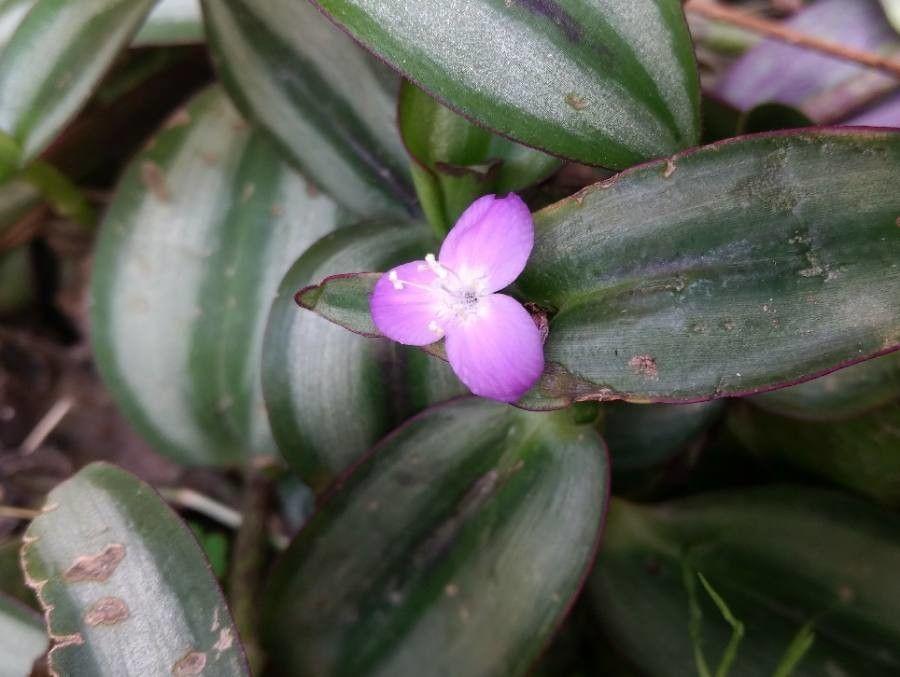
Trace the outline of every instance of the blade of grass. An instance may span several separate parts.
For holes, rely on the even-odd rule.
[[[688,627],[693,649],[696,667],[699,677],[712,677],[702,649],[702,611],[697,598],[696,583],[689,560],[685,559],[682,566],[683,582],[688,595],[690,620]]]
[[[718,608],[722,616],[732,628],[732,635],[727,646],[716,671],[716,677],[727,677],[736,657],[738,649],[744,635],[744,624],[734,616],[724,600],[715,590],[701,572],[696,573],[706,591]]]
[[[801,627],[792,640],[785,653],[775,670],[772,677],[790,677],[794,670],[813,644],[815,637],[813,630],[813,622],[811,621]]]

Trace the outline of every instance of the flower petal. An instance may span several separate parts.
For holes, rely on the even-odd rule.
[[[441,292],[433,287],[439,279],[424,261],[414,261],[394,268],[379,279],[370,300],[370,309],[375,325],[384,336],[407,345],[426,345],[443,338],[443,332],[437,314]],[[392,272],[396,272],[397,284],[391,278]]]
[[[446,350],[449,362],[457,375],[474,394],[506,402],[516,401],[539,379],[544,367],[543,347],[539,330],[524,307],[511,297],[501,294],[493,294],[479,300],[479,314],[466,322],[447,326]]]
[[[523,270],[533,247],[534,231],[532,216],[524,202],[515,194],[511,193],[504,198],[488,195],[473,202],[460,217],[444,241],[437,258],[441,264],[452,269],[462,278],[467,281],[484,278],[484,292],[493,292],[502,289],[512,283]]]

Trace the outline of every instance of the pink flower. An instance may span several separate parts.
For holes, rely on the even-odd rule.
[[[474,394],[509,403],[520,398],[537,380],[543,371],[544,361],[540,332],[529,314],[520,303],[507,295],[494,293],[512,283],[524,268],[533,246],[534,228],[530,210],[516,194],[502,198],[490,195],[477,199],[461,216],[442,244],[437,259],[430,253],[423,259],[398,266],[382,276],[376,285],[370,303],[373,321],[383,335],[403,344],[421,346],[446,338],[447,356],[452,369]]]

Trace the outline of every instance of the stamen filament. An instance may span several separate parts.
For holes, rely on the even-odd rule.
[[[388,275],[388,278],[392,283],[395,289],[401,290],[406,286],[433,293],[438,290],[429,285],[425,285],[400,279],[396,270],[391,270]],[[448,291],[442,287],[441,287],[441,290]]]

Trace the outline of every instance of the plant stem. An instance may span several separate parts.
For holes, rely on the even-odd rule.
[[[30,520],[42,514],[40,510],[27,509],[14,506],[0,505],[0,518],[7,519]]]
[[[892,75],[900,79],[900,62],[890,56],[885,56],[848,47],[832,41],[798,32],[778,22],[749,15],[737,9],[720,5],[710,0],[689,0],[685,6],[685,11],[731,24],[759,33],[767,37],[821,52],[837,58],[857,63]]]
[[[254,468],[248,467],[245,472],[244,496],[242,502],[242,521],[234,542],[228,577],[228,595],[233,616],[247,656],[251,674],[262,674],[265,658],[258,639],[260,602],[259,597],[260,584],[264,579],[264,567],[268,542],[267,533],[267,519],[272,490],[270,481]]]
[[[242,521],[242,515],[236,510],[190,488],[173,488],[163,487],[158,490],[160,494],[166,501],[184,509],[188,509],[203,515],[224,526],[231,529],[238,529]]]
[[[55,402],[39,421],[21,444],[20,447],[23,454],[30,454],[34,452],[39,448],[67,414],[75,404],[75,399],[70,396],[64,396]]]

